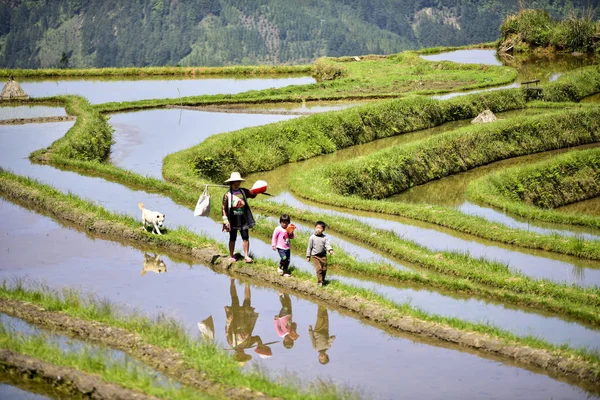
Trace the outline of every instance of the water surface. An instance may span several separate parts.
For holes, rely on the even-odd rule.
[[[0,208],[0,215],[23,222],[17,230],[0,232],[1,237],[8,237],[0,251],[7,256],[0,272],[0,280],[27,276],[32,281],[41,281],[54,288],[73,287],[125,305],[124,311],[136,310],[153,315],[161,312],[180,320],[189,334],[202,340],[215,340],[219,346],[231,352],[247,370],[258,366],[274,377],[289,373],[306,382],[317,378],[348,388],[353,388],[366,397],[386,399],[397,398],[399,392],[411,394],[411,398],[510,398],[545,399],[550,392],[557,398],[585,398],[589,395],[580,389],[539,374],[490,359],[382,331],[362,322],[298,297],[230,278],[201,265],[189,264],[149,251],[145,252],[121,244],[100,239],[92,239],[74,230],[64,228],[49,219],[3,201]],[[228,318],[240,318],[238,313],[254,316],[256,322],[240,327],[253,338],[251,347],[233,347],[226,337]],[[275,329],[274,318],[290,311],[299,337],[290,345],[285,345]],[[318,351],[311,342],[311,330],[331,338],[332,342],[326,351],[328,362],[320,363]],[[257,350],[264,352],[267,345],[271,357],[262,358]],[[29,251],[25,244],[36,242],[36,252]],[[198,322],[203,322],[204,336],[198,328]],[[443,396],[438,387],[445,387]]]
[[[308,77],[248,78],[213,78],[183,79],[131,79],[119,78],[119,80],[94,78],[74,80],[61,79],[29,80],[23,80],[19,82],[23,90],[31,97],[44,97],[60,95],[79,95],[85,97],[93,104],[112,102],[120,102],[150,99],[175,98],[191,96],[223,94],[235,94],[253,90],[259,90],[314,83],[315,79]]]
[[[130,113],[112,114],[109,121],[115,130],[113,137],[115,142],[111,148],[110,162],[121,168],[136,172],[144,176],[151,176],[162,180],[162,159],[169,154],[197,145],[212,135],[229,131],[286,120],[294,116],[274,115],[232,114],[228,113],[206,112],[178,109],[160,109]]]

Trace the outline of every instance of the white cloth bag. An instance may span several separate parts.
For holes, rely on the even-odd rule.
[[[203,192],[200,196],[197,202],[194,212],[194,216],[203,216],[208,217],[210,213],[210,195],[208,191],[208,186],[206,186]]]

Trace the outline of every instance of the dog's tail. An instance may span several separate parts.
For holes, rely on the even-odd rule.
[[[138,203],[139,208],[142,210],[144,209],[144,205],[141,201],[140,203]]]

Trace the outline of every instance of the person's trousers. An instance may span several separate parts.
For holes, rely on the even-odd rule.
[[[327,258],[326,254],[324,255],[315,255],[311,256],[314,263],[317,280],[319,283],[323,283],[325,279],[327,271]]]
[[[288,267],[290,263],[291,251],[290,249],[283,249],[277,248],[280,258],[280,266],[283,270],[287,270]]]

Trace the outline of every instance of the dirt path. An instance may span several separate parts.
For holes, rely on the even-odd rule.
[[[51,116],[49,117],[22,118],[4,119],[0,119],[0,125],[14,125],[23,124],[40,123],[57,122],[72,121],[77,118],[73,116]]]
[[[29,379],[40,379],[45,383],[59,388],[65,392],[87,398],[100,400],[104,399],[109,400],[131,399],[140,400],[144,399],[152,400],[157,398],[153,396],[149,396],[130,389],[127,389],[118,385],[106,382],[101,378],[92,374],[87,374],[71,368],[54,365],[29,356],[19,354],[9,350],[0,349],[0,368],[5,371],[13,373]]]

